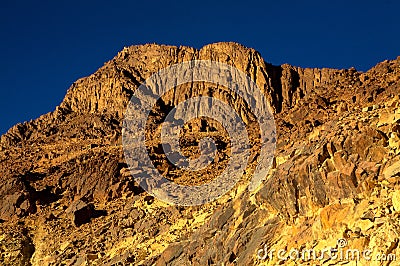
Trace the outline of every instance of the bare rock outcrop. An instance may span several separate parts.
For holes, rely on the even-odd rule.
[[[334,245],[338,239],[345,238],[349,246],[399,256],[399,208],[400,105],[398,96],[400,87],[400,58],[383,62],[365,73],[350,69],[345,70],[300,68],[288,65],[276,66],[266,63],[257,51],[235,43],[215,43],[199,49],[152,44],[127,47],[93,74],[77,81],[69,88],[64,100],[56,110],[31,121],[16,125],[1,137],[0,146],[0,264],[5,265],[130,265],[252,265],[262,262],[268,265],[291,263],[295,265],[311,265],[301,260],[283,261],[275,257],[262,261],[257,256],[257,251],[267,245],[270,249],[315,247],[319,249]],[[214,202],[194,207],[168,205],[151,196],[141,189],[132,177],[123,156],[121,129],[126,107],[135,89],[152,74],[173,64],[191,60],[213,60],[234,66],[255,81],[273,107],[278,136],[273,168],[260,188],[253,194],[239,186]],[[173,181],[185,183],[210,180],[224,167],[229,157],[228,140],[223,131],[211,133],[220,149],[211,167],[195,177],[170,167],[156,138],[148,144],[155,167]],[[190,84],[164,96],[155,113],[161,117],[182,100],[199,95],[209,95],[228,103],[238,110],[244,120],[251,124],[251,115],[244,101],[235,99],[227,90],[206,84]],[[182,149],[190,156],[195,157],[199,141],[209,130],[211,121],[201,125],[191,125],[182,138]],[[245,175],[250,175],[257,155],[253,155]],[[314,265],[336,265],[342,262],[314,261]],[[257,134],[253,134],[252,141],[257,142]],[[364,260],[361,265],[370,265]]]

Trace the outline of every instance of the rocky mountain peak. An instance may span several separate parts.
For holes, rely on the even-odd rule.
[[[261,88],[268,87],[268,81],[266,76],[265,63],[258,52],[235,43],[217,43],[204,46],[199,50],[189,47],[182,46],[180,47],[153,44],[139,45],[124,48],[116,57],[108,62],[95,73],[88,77],[79,80],[72,85],[60,107],[76,112],[95,113],[107,113],[115,115],[117,117],[123,117],[128,100],[129,101],[132,91],[152,74],[166,67],[177,63],[194,60],[211,60],[232,65],[254,78]]]

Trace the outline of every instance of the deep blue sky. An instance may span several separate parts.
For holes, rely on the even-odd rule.
[[[199,48],[206,44],[221,41],[234,41],[258,50],[268,62],[275,64],[287,63],[304,67],[321,67],[348,68],[353,66],[360,70],[366,70],[384,59],[393,59],[400,55],[400,22],[399,18],[400,2],[395,0],[371,1],[262,1],[258,2],[242,1],[142,1],[64,1],[8,1],[1,2],[0,11],[0,49],[1,57],[0,80],[0,135],[16,123],[32,119],[53,110],[62,100],[68,87],[77,79],[92,73],[125,46],[153,42],[167,44],[192,46]]]

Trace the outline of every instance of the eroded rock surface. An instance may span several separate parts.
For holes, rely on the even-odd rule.
[[[288,65],[274,66],[266,63],[258,52],[234,43],[215,43],[199,49],[159,45],[155,44],[127,47],[92,75],[79,80],[70,87],[63,102],[55,110],[32,121],[16,125],[1,137],[0,154],[0,265],[250,265],[262,263],[269,265],[339,265],[343,262],[326,259],[312,262],[281,260],[276,256],[261,261],[256,253],[266,245],[271,249],[295,249],[335,247],[338,239],[346,239],[349,248],[370,249],[376,254],[395,254],[400,261],[399,242],[400,197],[399,192],[400,162],[400,59],[382,62],[364,74],[355,70],[305,69]],[[135,89],[152,74],[170,65],[195,59],[212,60],[229,64],[244,72],[257,83],[272,106],[277,127],[277,146],[273,167],[261,187],[255,193],[249,193],[241,183],[226,195],[214,202],[194,207],[184,207],[169,205],[154,198],[141,189],[132,177],[123,156],[121,129],[126,107]],[[211,180],[224,166],[229,156],[228,140],[222,131],[213,132],[220,149],[211,167],[194,176],[169,167],[156,138],[148,143],[155,166],[170,179],[186,184]],[[251,131],[251,115],[243,101],[236,100],[225,89],[206,84],[191,84],[166,95],[154,112],[161,117],[173,106],[190,97],[205,95],[214,97],[232,105],[249,125]],[[206,135],[213,123],[208,121],[186,127],[181,145],[188,156],[196,157],[198,140]],[[358,265],[397,265],[389,261],[360,261]],[[257,156],[256,144],[245,177],[251,175]],[[250,140],[257,142],[256,132]]]

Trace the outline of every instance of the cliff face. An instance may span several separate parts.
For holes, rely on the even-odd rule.
[[[66,96],[62,106],[79,113],[109,113],[121,118],[124,114],[129,100],[133,90],[151,75],[168,66],[186,61],[195,60],[210,60],[227,63],[248,74],[256,80],[258,85],[266,90],[270,90],[270,86],[266,70],[266,65],[258,52],[233,43],[220,43],[208,45],[199,50],[188,47],[163,46],[155,45],[134,46],[126,48],[117,55],[114,59],[107,63],[92,76],[78,81],[71,87]],[[185,95],[173,95],[174,104]]]
[[[400,88],[400,59],[383,62],[365,73],[350,70],[320,69],[304,69],[288,65],[274,66],[266,63],[258,52],[234,43],[215,43],[198,50],[193,48],[156,45],[133,46],[126,48],[92,75],[75,82],[68,91],[63,102],[55,111],[29,122],[16,125],[1,137],[0,156],[0,233],[1,265],[59,265],[63,263],[70,265],[118,265],[122,264],[195,265],[247,265],[261,263],[256,253],[266,244],[270,249],[315,247],[320,250],[329,246],[335,247],[337,239],[346,239],[349,247],[372,250],[376,253],[394,254],[398,256],[400,196],[398,192],[400,127],[400,107],[398,95]],[[123,156],[121,137],[121,127],[127,105],[136,88],[153,73],[173,64],[197,59],[218,61],[234,66],[252,78],[263,92],[273,108],[277,130],[277,147],[273,168],[260,188],[251,194],[239,186],[214,202],[195,207],[183,207],[165,204],[142,190],[131,176]],[[159,111],[163,113],[183,100],[198,95],[210,95],[233,105],[247,122],[250,116],[244,103],[233,100],[224,88],[216,88],[208,84],[200,84],[175,91],[165,96]],[[156,143],[150,148],[157,168],[171,179],[189,183],[198,179],[169,169]],[[182,138],[188,155],[195,154],[198,141],[205,134],[199,127],[192,126],[192,131]],[[212,169],[219,171],[229,156],[229,150],[222,148]],[[279,264],[279,259],[275,256],[261,261],[271,265]],[[336,265],[338,261],[320,260],[313,264]],[[216,173],[209,169],[200,178],[211,179]],[[222,147],[229,141],[219,133],[217,138]],[[362,265],[381,265],[377,262],[362,261]],[[299,260],[286,263],[310,265]],[[249,164],[250,169],[254,160],[255,154]]]

